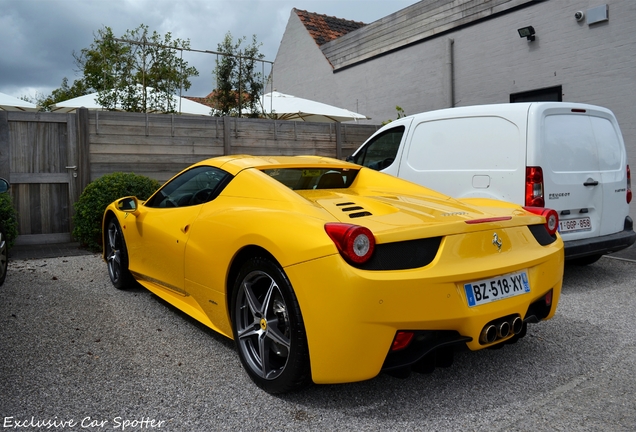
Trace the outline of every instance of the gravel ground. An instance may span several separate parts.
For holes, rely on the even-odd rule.
[[[15,430],[134,430],[189,431],[233,430],[268,431],[296,430],[441,431],[636,431],[636,262],[605,258],[588,267],[566,267],[564,290],[555,319],[530,326],[526,338],[500,350],[458,353],[453,366],[427,375],[414,374],[403,380],[382,375],[367,382],[342,385],[314,386],[302,392],[274,397],[259,390],[244,373],[232,342],[201,325],[142,288],[122,292],[111,287],[105,265],[97,254],[60,258],[11,261],[5,285],[0,290],[0,427]]]

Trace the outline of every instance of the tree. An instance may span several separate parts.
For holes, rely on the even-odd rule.
[[[173,39],[169,31],[163,38],[155,31],[150,34],[148,26],[142,25],[133,30],[128,30],[122,38],[115,38],[110,27],[99,29],[91,46],[73,54],[77,65],[83,72],[83,80],[86,86],[98,92],[97,103],[108,109],[121,109],[134,112],[176,112],[173,97],[179,89],[188,90],[192,84],[188,78],[199,74],[196,68],[189,66],[179,53],[190,48],[190,40]]]
[[[84,80],[75,80],[71,87],[68,86],[68,78],[64,77],[60,88],[56,89],[48,96],[41,94],[36,96],[35,103],[44,111],[50,111],[53,104],[70,99],[88,94],[90,90],[87,86]]]
[[[218,52],[224,53],[217,58],[215,70],[217,85],[213,98],[215,105],[214,115],[236,115],[241,116],[245,113],[250,117],[258,117],[260,113],[259,102],[261,93],[264,87],[262,74],[256,70],[259,63],[265,56],[258,51],[262,44],[257,42],[256,35],[253,35],[251,44],[242,49],[241,45],[245,42],[245,37],[239,38],[235,44],[231,32],[227,32],[222,43],[218,44]]]

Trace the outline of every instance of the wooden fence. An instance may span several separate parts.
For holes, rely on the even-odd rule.
[[[72,229],[73,205],[89,182],[111,172],[132,172],[150,177],[163,182],[191,164],[210,157],[232,154],[271,155],[319,155],[342,159],[349,155],[380,126],[332,123],[313,123],[273,120],[112,112],[81,109],[71,114],[11,112],[0,111],[0,177],[7,178],[12,185],[11,194],[19,216],[19,231],[18,244],[38,244],[70,241]]]

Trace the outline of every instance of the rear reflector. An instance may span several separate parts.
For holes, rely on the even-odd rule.
[[[552,303],[552,299],[553,293],[551,289],[544,297],[545,302],[546,306],[550,307]]]
[[[413,338],[414,334],[413,332],[405,331],[397,331],[396,335],[392,344],[391,351],[395,351],[403,349],[407,347],[410,343]]]

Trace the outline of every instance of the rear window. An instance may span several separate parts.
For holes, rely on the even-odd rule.
[[[545,117],[544,139],[546,150],[552,155],[549,159],[552,171],[557,172],[588,171],[605,171],[622,169],[621,158],[622,158],[621,143],[614,126],[608,119],[586,115],[559,114]]]
[[[353,169],[327,168],[278,168],[276,169],[265,169],[263,172],[293,190],[328,189],[340,189],[350,187],[359,171]]]

